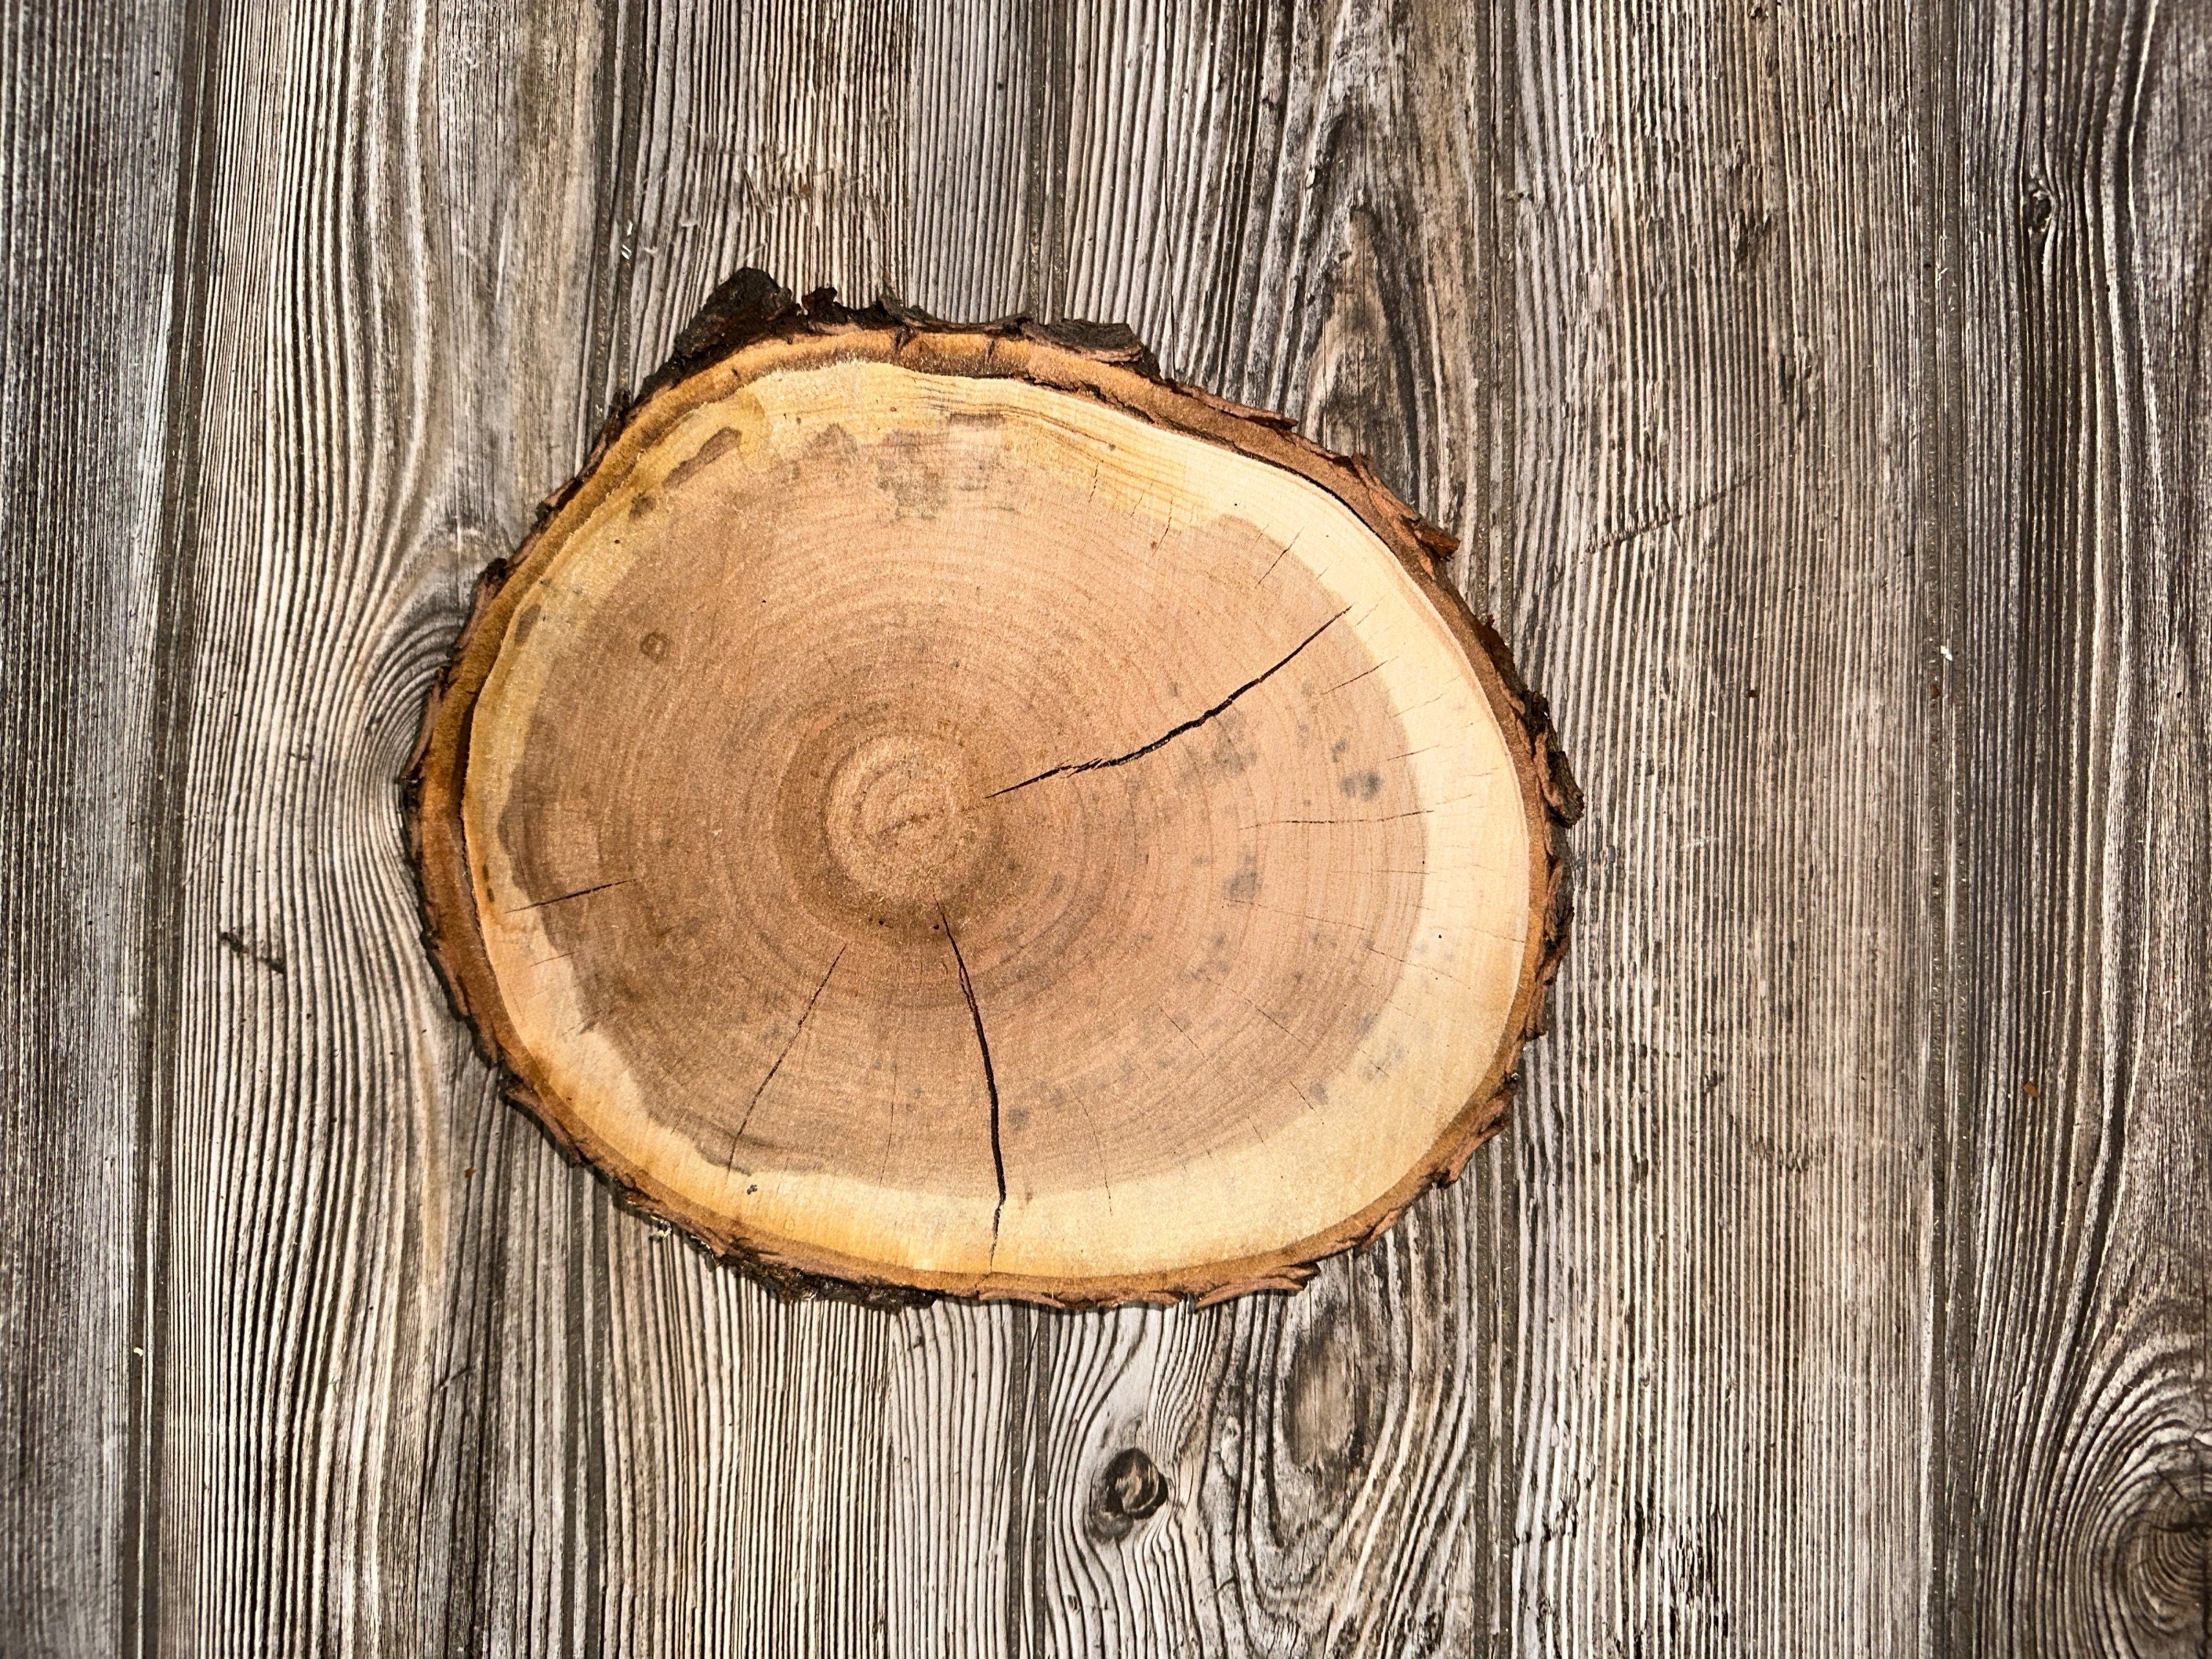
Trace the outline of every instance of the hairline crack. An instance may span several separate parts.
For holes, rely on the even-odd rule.
[[[637,883],[641,878],[628,877],[606,881],[522,905],[503,913],[508,915],[514,915]]]
[[[732,1156],[734,1159],[736,1146],[744,1136],[755,1108],[796,1043],[843,955],[846,946],[841,943],[822,979],[809,999],[796,1026],[749,1101],[732,1143]]]

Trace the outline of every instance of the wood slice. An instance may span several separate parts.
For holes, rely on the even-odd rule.
[[[1556,830],[1577,808],[1540,703],[1431,564],[1452,547],[1352,462],[1321,453],[1285,423],[1164,380],[1126,331],[1010,323],[968,327],[789,295],[750,272],[726,285],[508,565],[493,569],[431,704],[409,782],[429,941],[457,1006],[544,1127],[644,1207],[777,1280],[1090,1304],[1297,1285],[1322,1256],[1369,1239],[1495,1129],[1565,935]]]

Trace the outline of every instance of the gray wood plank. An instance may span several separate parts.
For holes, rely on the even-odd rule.
[[[1516,1648],[1530,1652],[1905,1652],[1919,1645],[1935,1547],[1925,1504],[1930,1231],[1924,973],[1941,941],[1923,882],[1936,715],[1925,694],[1936,642],[1915,602],[1920,509],[1936,489],[1923,398],[1929,308],[1922,219],[1930,187],[1911,13],[1876,4],[1697,11],[1523,6],[1517,35],[1522,137],[1515,226],[1521,340],[1515,548],[1498,593],[1556,714],[1590,804],[1578,830],[1577,940],[1557,993],[1554,1046],[1532,1066],[1514,1143],[1528,1232]]]
[[[175,714],[173,1005],[155,1152],[155,1314],[143,1648],[199,1653],[562,1650],[592,1644],[602,1615],[592,1373],[605,1296],[592,1271],[605,1206],[490,1096],[421,956],[411,883],[399,852],[395,781],[475,570],[526,530],[544,478],[571,467],[580,438],[596,148],[596,11],[493,6],[352,10],[307,5],[198,9],[197,52],[182,56],[193,121],[178,416],[189,428],[177,614],[191,634]]]
[[[345,106],[348,125],[385,130],[420,179],[420,241],[402,265],[430,373],[408,399],[428,438],[404,535],[405,605],[385,623],[392,677],[365,811],[378,831],[379,904],[408,1000],[388,1018],[412,1055],[417,1080],[376,1104],[410,1110],[422,1126],[403,1156],[410,1175],[413,1243],[385,1293],[405,1299],[405,1362],[380,1383],[408,1437],[386,1462],[376,1614],[386,1649],[429,1653],[557,1653],[604,1649],[607,1564],[599,1516],[609,1474],[597,1429],[605,1356],[605,1200],[496,1096],[436,994],[414,980],[410,884],[392,880],[384,759],[412,741],[408,710],[427,690],[484,562],[512,549],[532,523],[548,481],[567,470],[603,415],[588,348],[592,304],[606,277],[592,249],[611,96],[600,11],[585,4],[517,8],[494,1],[401,9],[369,25],[393,37],[392,56],[421,59],[421,78],[395,118],[362,102]],[[225,1620],[240,1647],[252,1645],[253,1626]]]
[[[1957,505],[1944,572],[1942,705],[1954,768],[1949,982],[1942,1012],[1946,1087],[1938,1168],[1942,1252],[1936,1291],[1941,1460],[1932,1505],[1946,1547],[1933,1632],[1948,1650],[2203,1654],[2212,1638],[2212,1060],[2205,1041],[2212,992],[2212,841],[2205,667],[2212,657],[2201,496],[2208,447],[2207,94],[2212,92],[2212,33],[2201,9],[2057,3],[2033,12],[1966,4],[1946,45],[1955,68],[1960,213],[1950,234]]]
[[[30,1655],[112,1652],[127,1642],[137,1605],[143,1358],[139,1192],[156,989],[143,969],[161,907],[149,887],[164,792],[149,761],[157,719],[167,349],[179,113],[169,65],[180,48],[174,21],[158,7],[52,4],[0,14],[0,1652]]]

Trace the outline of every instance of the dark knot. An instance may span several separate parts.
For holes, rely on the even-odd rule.
[[[1093,1497],[1091,1516],[1093,1534],[1103,1539],[1123,1538],[1162,1507],[1170,1495],[1166,1478],[1144,1450],[1132,1447],[1119,1451],[1108,1463]]]

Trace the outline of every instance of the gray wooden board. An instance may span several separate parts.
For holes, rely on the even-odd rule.
[[[761,1654],[2199,1653],[2212,1641],[2212,563],[2200,502],[2212,487],[2212,18],[2203,5],[1960,0],[1656,5],[791,3],[37,0],[0,31],[0,1652]],[[1297,415],[1463,536],[1462,580],[1548,693],[1591,805],[1574,838],[1578,933],[1507,1137],[1299,1297],[1103,1315],[784,1304],[624,1211],[496,1098],[420,951],[393,784],[477,568],[509,547],[714,281],[741,264],[961,318],[1024,311],[1126,320],[1185,379]],[[1129,1447],[1157,1462],[1168,1501],[1139,1521],[1113,1512],[1104,1474]]]

